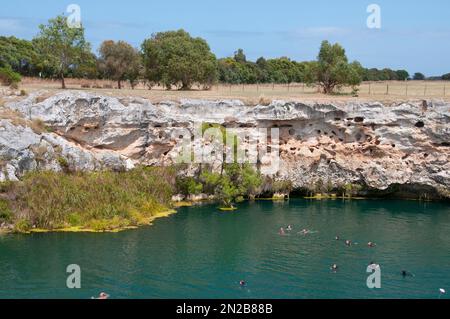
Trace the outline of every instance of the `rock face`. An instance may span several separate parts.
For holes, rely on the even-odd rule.
[[[429,188],[448,195],[450,187],[450,104],[440,101],[414,101],[389,106],[376,102],[361,102],[329,103],[273,101],[269,106],[246,106],[240,101],[218,101],[186,100],[179,102],[162,102],[155,105],[142,98],[116,98],[75,91],[67,91],[48,98],[42,101],[33,95],[20,102],[6,104],[8,108],[18,111],[28,120],[41,120],[52,132],[38,134],[27,128],[13,125],[7,118],[0,121],[0,153],[3,168],[0,179],[18,179],[24,172],[38,168],[61,170],[67,165],[74,169],[93,170],[102,168],[125,169],[137,164],[152,165],[172,165],[180,155],[181,141],[191,141],[191,136],[202,131],[203,123],[218,124],[227,128],[245,128],[252,132],[262,128],[274,128],[279,130],[279,141],[274,149],[279,151],[280,159],[279,168],[274,177],[281,180],[291,180],[296,188],[303,188],[320,180],[335,186],[350,183],[364,184],[368,189],[385,190],[397,185],[410,185],[412,189]],[[212,143],[211,138],[194,139],[193,144],[194,151],[202,151]],[[258,133],[249,133],[259,141],[258,148],[266,147]],[[191,164],[191,172],[197,165]],[[259,164],[264,166],[264,159]]]

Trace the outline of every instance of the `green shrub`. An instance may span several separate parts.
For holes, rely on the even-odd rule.
[[[16,222],[14,225],[14,232],[19,233],[25,233],[29,232],[31,228],[31,222],[25,219],[21,219],[17,221]]]
[[[203,185],[200,183],[196,182],[195,178],[191,177],[177,177],[176,182],[176,186],[177,192],[186,196],[191,195],[196,195],[200,194],[203,190]]]
[[[5,66],[7,67],[1,67],[0,70],[0,82],[2,85],[11,86],[17,85],[21,80],[21,76],[17,73],[12,70],[9,66]]]
[[[0,223],[3,222],[7,222],[11,221],[12,217],[12,213],[10,207],[9,208],[9,203],[5,200],[4,199],[0,199]]]
[[[25,175],[22,181],[5,186],[5,192],[15,196],[15,207],[18,211],[26,213],[25,220],[39,228],[53,229],[68,226],[79,226],[84,227],[92,223],[98,229],[105,228],[100,224],[110,221],[105,227],[109,228],[124,225],[130,220],[142,222],[154,215],[168,210],[173,192],[175,176],[175,170],[168,168],[137,168],[127,172],[113,172],[109,171],[97,172],[77,172],[70,174],[65,174],[60,172],[40,171],[32,172]],[[18,228],[23,229],[25,224],[22,220]],[[92,221],[101,221],[96,223]]]

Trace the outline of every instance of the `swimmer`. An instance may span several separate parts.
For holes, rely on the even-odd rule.
[[[339,236],[335,236],[335,240],[337,241],[340,240]]]
[[[367,244],[369,245],[367,246],[372,248],[376,246],[376,244],[372,242],[370,242]]]
[[[281,227],[279,231],[279,235],[285,235],[285,231],[283,227]]]
[[[288,231],[292,231],[292,229],[293,229],[291,225],[288,225],[287,228]]]
[[[239,285],[240,283],[241,288],[242,287],[246,286],[246,282],[244,280],[240,280]]]
[[[309,233],[310,233],[310,231],[306,229],[304,229],[300,232],[299,233],[299,234],[306,235]]]
[[[401,273],[404,278],[407,277],[415,277],[415,275],[405,270],[401,270],[403,271]]]
[[[110,296],[104,292],[102,292],[98,295],[100,296],[95,299],[108,299]]]
[[[346,240],[345,243],[347,246],[351,246],[352,243],[351,240]]]
[[[339,269],[338,268],[337,264],[333,264],[331,267],[331,270],[335,272]]]
[[[377,265],[374,261],[372,261],[368,264],[368,268],[369,267],[372,269],[376,269],[380,267],[378,263]]]

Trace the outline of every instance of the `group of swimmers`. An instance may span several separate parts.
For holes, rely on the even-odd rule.
[[[374,269],[379,268],[379,264],[374,263],[376,262],[371,261],[368,266]],[[331,267],[331,269],[334,273],[335,272],[338,270],[338,266],[335,264],[334,263]],[[375,247],[377,245],[373,242],[371,241],[366,245],[371,248]],[[354,243],[350,240],[345,240],[345,244],[346,246],[350,246]],[[339,242],[340,238],[337,234],[337,236],[335,236],[335,240]]]
[[[278,233],[282,236],[286,235],[287,232],[289,232],[293,231],[293,229],[292,225],[289,225],[285,228],[281,227]],[[297,234],[306,235],[311,233],[311,231],[307,229],[304,229],[299,232]]]
[[[293,229],[292,225],[288,225],[285,231],[285,228],[281,227],[279,231],[280,236],[281,235],[286,235],[286,231],[292,231]],[[403,269],[401,273],[403,277],[414,277],[415,275]],[[368,265],[374,269],[381,267],[379,265],[379,264],[374,263],[376,262],[371,261]],[[337,272],[338,268],[339,268],[337,264],[332,264],[330,268],[333,272]],[[310,233],[311,233],[311,231],[307,229],[303,229],[303,230],[299,232],[299,234],[306,235]],[[376,243],[370,241],[366,244],[369,248],[373,248],[376,247]],[[345,240],[345,244],[346,246],[350,246],[354,243],[350,240]],[[337,234],[337,236],[335,236],[335,240],[339,242],[340,238]],[[243,286],[242,284],[241,282],[241,286]]]

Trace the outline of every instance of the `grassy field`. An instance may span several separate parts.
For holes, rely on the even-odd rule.
[[[122,90],[118,90],[115,82],[103,80],[89,80],[67,79],[66,83],[69,89],[76,89],[99,92],[106,95],[123,96],[140,96],[155,102],[166,100],[178,100],[182,98],[225,99],[240,99],[251,104],[256,104],[262,101],[270,101],[274,99],[299,100],[311,99],[318,100],[339,100],[356,99],[351,94],[351,89],[347,88],[333,95],[325,95],[319,92],[317,87],[310,87],[301,83],[291,84],[228,85],[221,84],[213,86],[211,90],[205,90],[195,87],[191,91],[166,90],[161,87],[154,87],[150,90],[142,84],[138,85],[133,91],[127,83]],[[450,82],[442,81],[388,81],[386,82],[365,82],[360,85],[358,99],[365,100],[395,101],[399,100],[437,98],[450,100]],[[29,93],[38,90],[60,91],[60,81],[42,80],[34,78],[24,78],[19,87]]]

